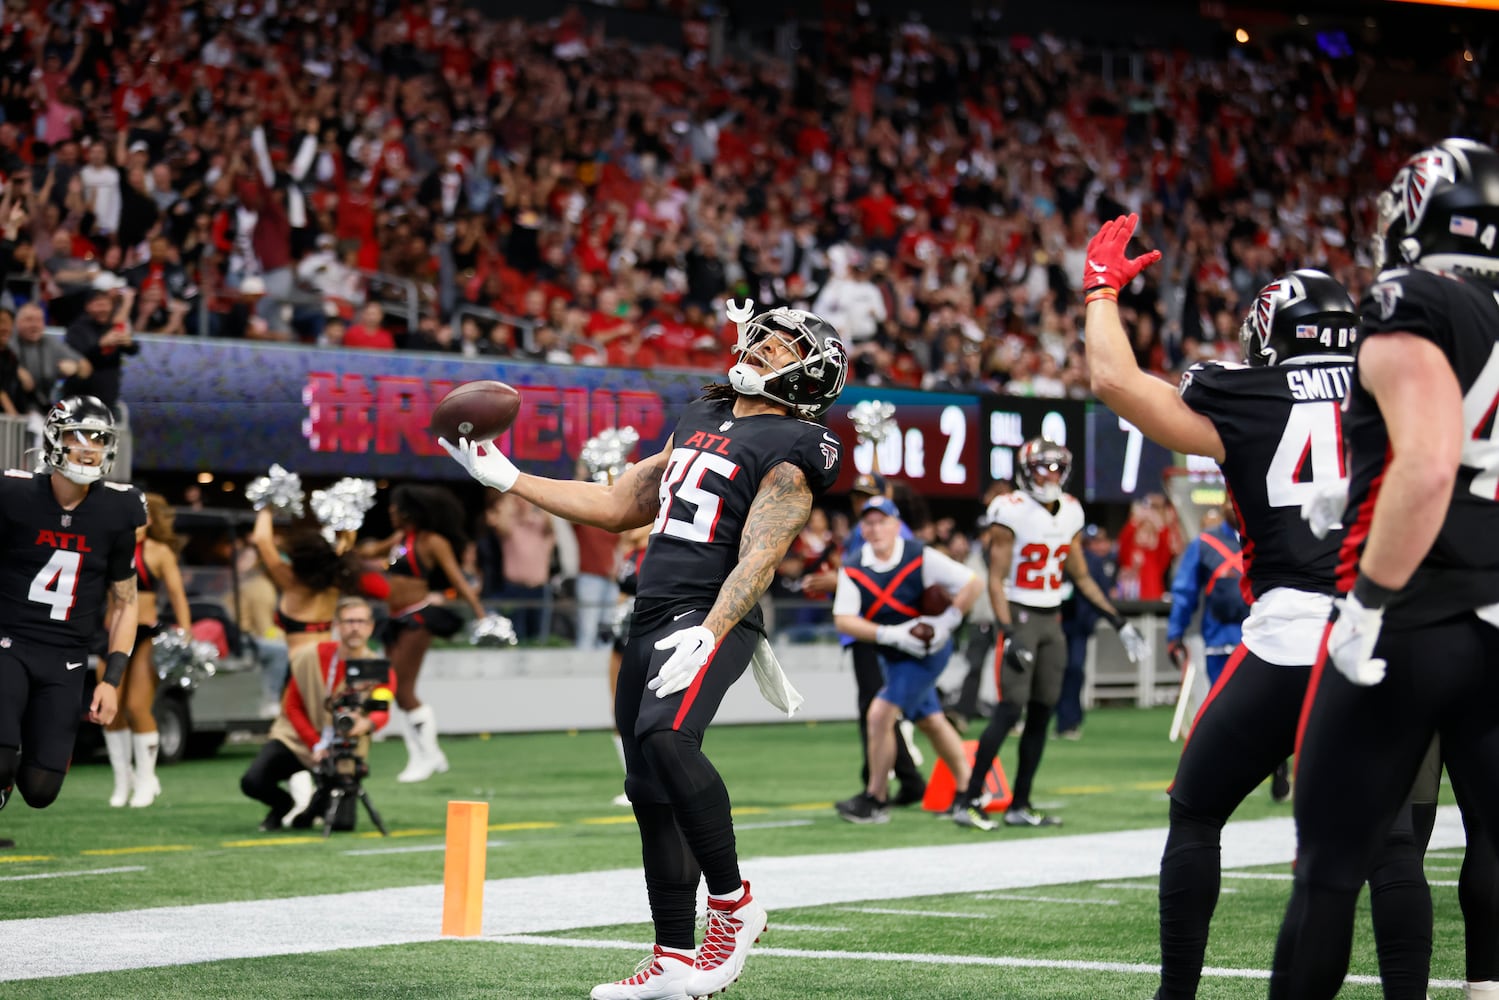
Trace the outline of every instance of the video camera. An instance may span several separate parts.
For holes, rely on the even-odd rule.
[[[372,691],[388,682],[390,667],[387,659],[349,659],[345,664],[345,687],[336,695],[330,696],[327,705],[333,717],[333,736],[327,746],[327,754],[319,763],[315,775],[318,787],[312,810],[320,805],[324,808],[324,837],[334,830],[354,830],[356,815],[356,800],[363,802],[372,820],[384,836],[389,834],[362,785],[362,779],[369,774],[368,762],[359,754],[359,737],[352,735],[358,719],[368,712],[388,710],[389,699],[371,697]]]

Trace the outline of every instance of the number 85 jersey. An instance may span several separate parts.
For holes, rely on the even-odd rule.
[[[1065,564],[1071,545],[1085,524],[1085,515],[1079,502],[1073,496],[1062,494],[1055,512],[1026,493],[1018,491],[996,497],[989,506],[988,517],[991,524],[1004,526],[1014,533],[1014,542],[1010,567],[1004,583],[1005,594],[1008,601],[1031,608],[1050,609],[1059,607],[1063,599],[1066,579]]]
[[[146,522],[144,497],[134,486],[103,482],[94,484],[76,508],[64,511],[54,496],[50,476],[6,469],[0,477],[0,636],[61,649],[88,648],[102,626],[108,584],[134,577],[135,530]]]

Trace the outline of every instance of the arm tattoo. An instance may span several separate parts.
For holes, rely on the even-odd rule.
[[[135,604],[137,600],[137,580],[135,575],[125,579],[111,582],[109,594],[111,600],[120,605]]]
[[[660,511],[660,486],[666,463],[664,455],[660,455],[639,464],[632,470],[635,474],[633,501],[637,511],[652,518]]]
[[[739,561],[723,584],[718,597],[704,624],[717,635],[724,635],[753,608],[772,581],[775,570],[794,539],[807,522],[813,499],[803,470],[788,463],[780,463],[766,475],[747,516],[741,537]]]

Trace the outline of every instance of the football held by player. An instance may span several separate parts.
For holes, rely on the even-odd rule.
[[[655,949],[636,976],[594,988],[593,1000],[710,995],[737,979],[750,947],[766,926],[766,913],[740,875],[727,788],[702,749],[703,736],[729,686],[755,661],[757,681],[782,708],[796,703],[765,641],[758,603],[788,547],[804,526],[814,499],[837,481],[843,445],[818,422],[844,388],[848,354],[833,328],[812,313],[780,307],[744,321],[728,383],[713,384],[688,405],[662,451],[635,464],[611,484],[556,480],[523,474],[489,442],[443,442],[445,449],[481,483],[522,496],[557,516],[618,532],[651,524],[618,682],[614,711],[627,761],[626,789],[640,830],[646,883],[656,936]],[[701,880],[708,884],[708,922],[701,948],[696,946],[696,891]]]
[[[102,620],[108,633],[107,666],[90,702],[88,718],[103,725],[113,720],[118,707],[118,687],[128,665],[137,631],[137,588],[134,561],[136,529],[147,522],[143,495],[131,486],[101,481],[117,453],[113,413],[99,400],[86,396],[61,399],[48,413],[43,426],[42,474],[7,469],[0,477],[0,625],[0,808],[15,788],[34,809],[49,806],[58,796],[72,755],[90,648]]]

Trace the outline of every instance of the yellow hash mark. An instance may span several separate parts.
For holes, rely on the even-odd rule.
[[[734,807],[733,814],[737,816],[742,815],[756,815],[765,814],[771,811],[768,807]]]
[[[1056,789],[1057,794],[1068,795],[1085,795],[1105,793],[1113,790],[1112,786],[1096,785],[1082,785],[1076,786],[1060,787]]]
[[[635,822],[634,814],[626,816],[596,817],[580,819],[578,822],[584,825],[608,825],[631,824]]]
[[[489,825],[486,831],[491,832],[518,831],[552,829],[558,826],[557,822],[543,821],[532,821],[528,822],[517,822]]]
[[[254,840],[246,840],[223,842],[221,846],[229,848],[255,848],[286,845],[322,843],[326,839],[321,836],[304,836],[300,837],[278,837]]]
[[[1171,780],[1156,780],[1158,781],[1141,782],[1133,783],[1128,786],[1131,790],[1150,791],[1163,791],[1170,787]]]
[[[16,863],[50,861],[54,860],[54,856],[32,855],[4,856],[0,854],[0,863]]]
[[[140,845],[136,846],[104,849],[94,849],[82,850],[80,854],[88,856],[112,856],[142,853],[161,853],[191,851],[195,849],[190,845]]]
[[[789,811],[823,811],[834,807],[834,803],[830,801],[821,802],[792,804],[782,807]]]

